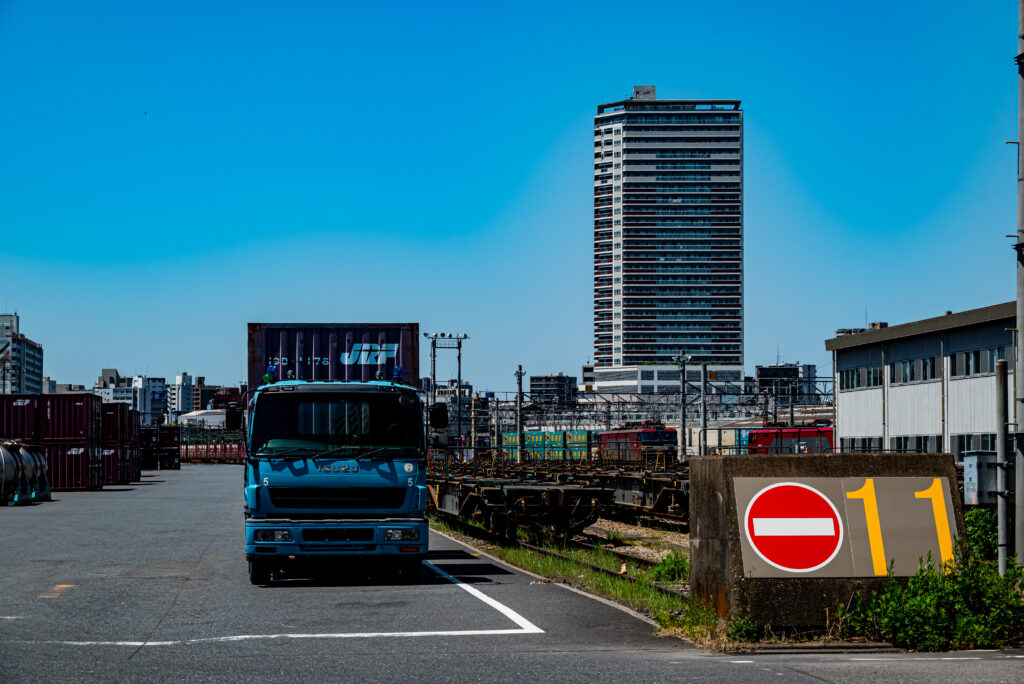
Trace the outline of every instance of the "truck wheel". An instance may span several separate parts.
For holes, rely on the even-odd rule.
[[[403,584],[419,584],[421,579],[422,567],[422,558],[416,558],[414,559],[402,559],[398,567],[399,579]]]
[[[259,561],[250,561],[248,565],[250,582],[254,585],[266,585],[270,583],[271,579],[271,572],[270,568],[265,562]]]

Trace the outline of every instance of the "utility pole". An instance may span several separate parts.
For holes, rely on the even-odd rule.
[[[683,350],[680,350],[679,354],[672,359],[679,365],[680,379],[680,397],[679,402],[680,424],[680,433],[677,440],[678,447],[677,460],[680,464],[686,461],[687,443],[686,414],[687,397],[686,394],[686,364],[692,357],[685,354]]]
[[[701,397],[700,416],[701,428],[699,445],[699,455],[703,457],[707,455],[707,384],[708,376],[706,363],[701,365]]]
[[[998,570],[1000,575],[1006,575],[1009,538],[1007,475],[1008,460],[1007,419],[1008,414],[1007,399],[1008,394],[1007,365],[1005,360],[999,359],[996,363],[995,373],[996,387],[996,473],[997,517],[997,548]]]
[[[431,374],[430,405],[433,406],[436,402],[436,336],[431,338]]]
[[[795,392],[796,386],[791,382],[789,388],[789,424],[790,428],[795,426],[794,414]]]
[[[516,409],[516,426],[518,445],[519,463],[526,463],[525,441],[522,418],[523,399],[522,380],[524,373],[521,363],[514,374],[517,382]]]
[[[1016,324],[1018,341],[1014,366],[1015,384],[1015,415],[1024,416],[1024,363],[1024,344],[1021,339],[1021,333],[1024,329],[1024,251],[1024,171],[1024,0],[1019,0],[1018,15],[1018,54],[1016,58],[1018,73],[1018,128],[1017,145],[1018,153],[1017,176],[1017,238],[1016,242],[1017,270]],[[1015,528],[1014,537],[1017,561],[1024,564],[1024,444],[1021,440],[1023,431],[1019,424],[1015,428]]]
[[[463,404],[462,387],[461,362],[462,336],[460,335],[457,340],[457,390],[456,394],[457,398],[457,433],[460,447],[464,446],[462,427]],[[465,461],[465,451],[460,448],[460,460]]]

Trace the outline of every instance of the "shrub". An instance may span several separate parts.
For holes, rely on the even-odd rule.
[[[964,519],[967,543],[983,560],[997,560],[997,517],[995,508],[987,507],[969,507],[964,514]]]
[[[761,627],[748,615],[740,615],[729,620],[726,625],[726,637],[731,641],[756,642],[761,641]]]
[[[873,592],[870,600],[856,594],[849,605],[837,612],[837,623],[842,637],[860,636],[888,641],[897,647],[925,651],[937,651],[958,648],[998,648],[1024,636],[1024,568],[1011,562],[1007,575],[999,576],[995,563],[985,559],[965,540],[958,540],[954,558],[944,569],[936,568],[930,557],[923,559],[917,573],[904,581],[895,579],[891,573],[881,593]]]
[[[653,580],[661,582],[678,582],[687,580],[689,576],[690,565],[687,557],[676,551],[671,551],[657,564],[652,567],[650,571],[650,576]]]

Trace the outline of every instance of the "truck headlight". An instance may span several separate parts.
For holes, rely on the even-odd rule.
[[[400,529],[387,529],[384,536],[385,541],[415,541],[419,540],[419,529],[402,528]]]
[[[292,537],[289,530],[254,530],[254,540],[257,542],[292,542]]]

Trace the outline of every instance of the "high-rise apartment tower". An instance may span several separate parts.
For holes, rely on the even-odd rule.
[[[594,122],[594,266],[595,360],[598,366],[629,366],[648,363],[669,364],[680,349],[694,357],[692,363],[743,365],[743,304],[742,113],[739,100],[657,100],[654,86],[634,86],[632,98],[598,106]]]

